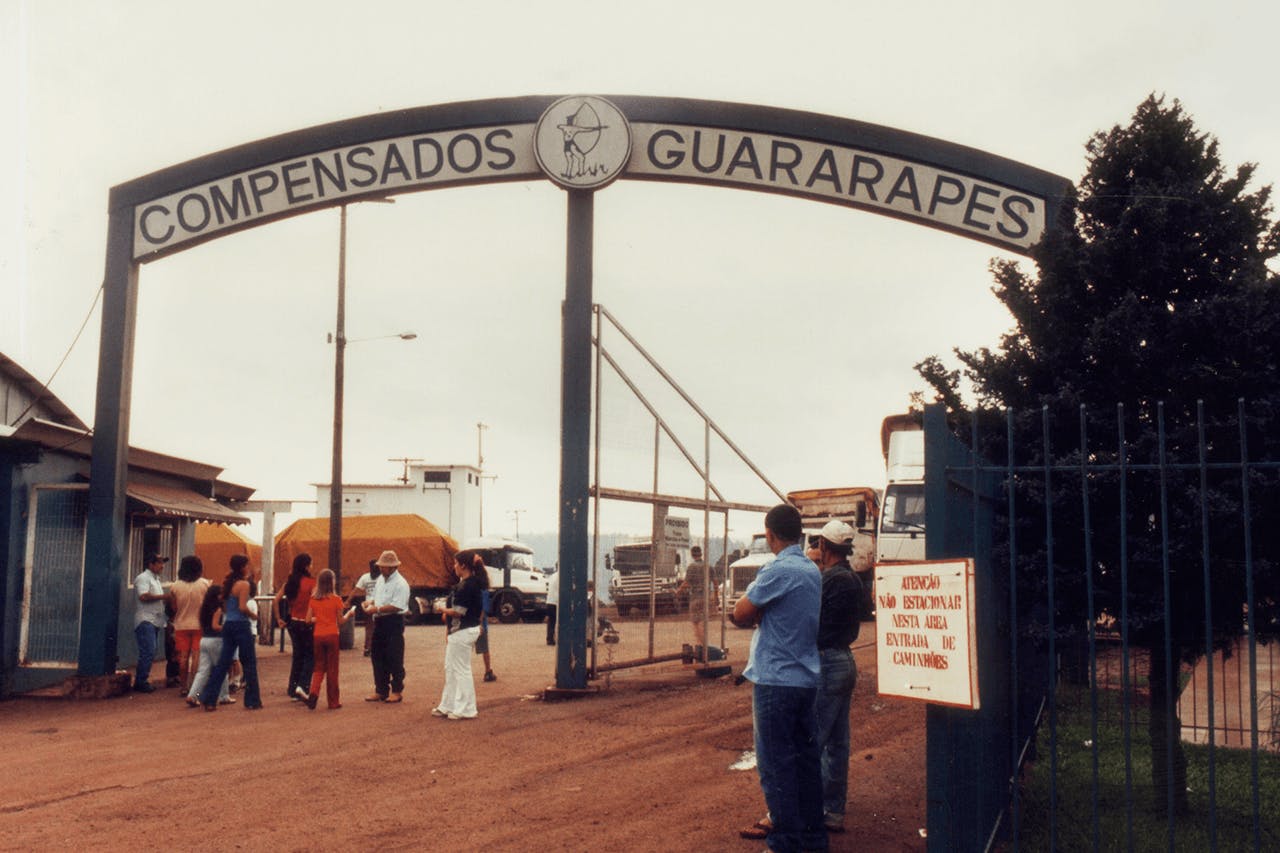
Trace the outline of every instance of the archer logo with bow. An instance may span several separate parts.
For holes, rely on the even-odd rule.
[[[625,166],[630,156],[631,136],[629,125],[619,109],[607,100],[592,96],[571,96],[556,101],[543,113],[535,129],[535,154],[541,168],[555,182],[569,189],[593,189],[602,187],[617,177]]]

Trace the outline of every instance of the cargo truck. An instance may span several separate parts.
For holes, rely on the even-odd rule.
[[[675,548],[671,560],[661,561],[651,572],[652,549],[650,541],[620,544],[614,547],[612,555],[606,556],[606,566],[612,573],[609,585],[610,596],[619,616],[624,617],[634,611],[648,616],[652,596],[656,613],[669,613],[682,611],[688,607],[687,593],[680,591],[688,561],[688,548]]]
[[[876,551],[876,562],[888,564],[918,562],[925,560],[925,494],[924,471],[924,434],[916,415],[903,414],[886,417],[882,423],[881,434],[882,451],[886,465],[886,483]]]
[[[880,500],[876,489],[864,486],[794,490],[787,494],[787,501],[799,510],[806,537],[816,535],[830,520],[841,520],[855,529],[854,550],[850,558],[851,566],[863,583],[863,614],[869,614],[872,609],[872,590],[877,520],[879,516]],[[763,532],[754,535],[747,554],[730,565],[724,591],[727,609],[731,610],[762,567],[774,559]]]

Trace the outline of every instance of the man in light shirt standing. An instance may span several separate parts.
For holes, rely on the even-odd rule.
[[[799,544],[803,534],[801,515],[794,507],[783,503],[770,510],[765,518],[766,539],[777,559],[761,568],[733,611],[732,621],[739,627],[758,626],[751,640],[749,659],[742,676],[753,683],[753,726],[758,775],[773,824],[767,838],[768,849],[780,853],[829,850],[823,819],[823,798],[815,702],[821,671],[817,642],[821,597],[821,575],[816,565],[804,556]]]
[[[348,602],[353,605],[359,604],[362,608],[365,603],[373,600],[373,595],[376,584],[381,572],[375,559],[370,559],[369,564],[369,570],[356,581]],[[373,618],[367,618],[364,623],[363,640],[363,654],[366,658],[371,656],[371,643],[373,623]]]
[[[381,573],[375,585],[372,601],[366,600],[363,608],[373,621],[373,634],[371,646],[371,656],[375,687],[375,692],[366,697],[366,701],[379,701],[389,703],[401,703],[405,672],[404,663],[404,617],[409,611],[410,587],[398,570],[400,562],[394,550],[385,550],[376,562]]]
[[[143,693],[154,693],[155,687],[149,683],[149,675],[161,633],[167,623],[164,603],[166,596],[159,575],[168,559],[153,553],[146,556],[143,570],[133,582],[137,601],[134,618],[134,627],[138,653],[133,690]]]

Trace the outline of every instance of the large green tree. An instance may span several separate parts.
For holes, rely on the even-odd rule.
[[[936,356],[916,366],[936,398],[956,410],[963,404],[962,377],[970,382],[980,417],[1003,421],[1000,410],[1012,411],[1020,464],[1044,462],[1043,406],[1052,416],[1047,436],[1050,462],[1071,464],[1080,458],[1080,405],[1094,413],[1088,433],[1090,461],[1105,464],[1119,458],[1117,404],[1124,405],[1125,451],[1129,462],[1156,463],[1162,454],[1174,463],[1197,463],[1200,446],[1197,402],[1203,401],[1205,450],[1210,462],[1239,460],[1238,399],[1244,398],[1250,458],[1280,460],[1280,285],[1269,265],[1280,251],[1280,225],[1272,221],[1269,186],[1251,190],[1253,165],[1224,170],[1215,138],[1198,130],[1181,105],[1153,95],[1139,105],[1129,124],[1097,133],[1087,143],[1087,169],[1060,225],[1033,250],[1034,274],[1014,261],[993,261],[994,291],[1017,324],[994,348],[955,352],[961,369],[952,369]],[[1153,782],[1157,795],[1184,810],[1186,785],[1169,665],[1228,645],[1244,626],[1243,505],[1240,472],[1214,472],[1202,489],[1198,470],[1177,469],[1160,476],[1147,470],[1126,475],[1126,504],[1118,502],[1118,474],[1096,474],[1088,483],[1058,476],[1051,491],[1031,481],[1021,483],[1019,501],[1054,504],[1055,626],[1061,637],[1087,630],[1087,614],[1128,610],[1130,639],[1149,656]],[[1256,600],[1253,617],[1263,640],[1275,633],[1280,545],[1280,495],[1273,475],[1262,469],[1249,478]],[[1044,602],[1049,544],[1042,518],[1025,509],[1019,543],[1019,581],[1027,600]],[[1086,561],[1082,494],[1090,495],[1091,561]],[[983,450],[1000,460],[1005,452],[1002,425]],[[1128,599],[1121,601],[1121,533]],[[1210,515],[1209,537],[1203,535],[1201,506]]]

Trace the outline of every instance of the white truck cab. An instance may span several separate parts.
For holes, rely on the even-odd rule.
[[[463,541],[459,546],[459,551],[473,551],[480,554],[488,571],[492,614],[502,623],[513,623],[522,618],[528,621],[537,621],[545,615],[547,608],[548,576],[535,566],[533,550],[519,541],[502,537],[484,536]]]
[[[924,433],[904,416],[890,416],[882,427],[882,442],[886,465],[886,485],[877,541],[877,563],[919,562],[925,560],[925,494],[924,471]]]
[[[724,582],[725,588],[724,593],[727,609],[731,612],[761,568],[774,560],[775,556],[769,548],[765,533],[754,534],[747,554],[730,564],[727,577]]]

